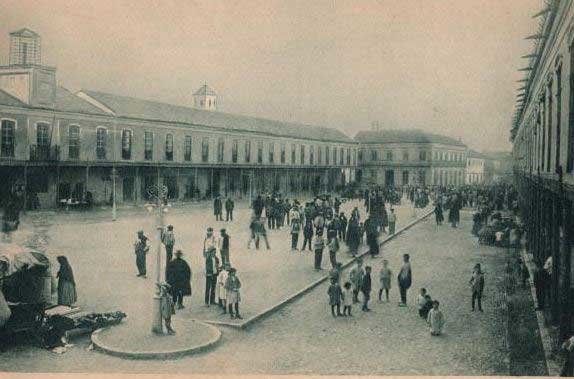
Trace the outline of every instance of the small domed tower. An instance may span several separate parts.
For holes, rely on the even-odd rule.
[[[193,94],[194,100],[194,107],[200,109],[213,111],[217,110],[217,94],[205,83],[200,89]]]

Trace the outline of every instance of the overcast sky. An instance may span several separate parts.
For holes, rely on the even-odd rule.
[[[352,136],[378,120],[383,128],[398,129],[418,128],[460,138],[470,147],[481,150],[511,149],[508,137],[516,93],[522,75],[516,70],[527,63],[519,57],[529,52],[532,44],[523,38],[536,32],[536,21],[530,17],[542,8],[542,0],[284,0],[224,0],[153,0],[122,1],[0,0],[0,63],[7,63],[9,32],[26,26],[42,35],[43,63],[56,66],[59,84],[74,91],[84,88],[184,105],[193,105],[192,93],[206,81],[218,94],[220,111],[335,127]]]

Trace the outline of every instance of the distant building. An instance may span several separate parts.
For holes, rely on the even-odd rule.
[[[483,154],[473,150],[468,150],[467,156],[466,167],[465,184],[484,184],[485,180],[485,174],[486,158]]]
[[[485,183],[490,184],[504,181],[508,182],[512,180],[513,174],[514,157],[511,152],[487,152],[482,154],[485,158]]]
[[[465,168],[467,160],[467,147],[461,142],[452,138],[436,134],[428,133],[418,130],[382,130],[380,131],[362,131],[355,136],[355,140],[360,144],[358,158],[360,169],[357,173],[357,180],[367,185],[402,186],[409,185],[430,185],[456,186],[465,184]]]

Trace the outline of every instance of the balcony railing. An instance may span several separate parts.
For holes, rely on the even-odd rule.
[[[30,145],[30,161],[58,161],[60,158],[60,150],[59,146],[41,145]]]

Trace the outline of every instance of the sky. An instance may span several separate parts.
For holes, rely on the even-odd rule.
[[[34,0],[0,0],[0,64],[7,64],[10,32],[26,26],[42,36],[43,64],[56,66],[59,84],[73,91],[88,89],[188,106],[193,106],[192,94],[205,82],[217,92],[220,111],[337,128],[352,137],[360,130],[369,130],[374,120],[384,129],[419,129],[460,139],[470,147],[481,151],[510,150],[509,134],[517,91],[523,74],[517,71],[527,63],[519,57],[530,52],[533,43],[523,38],[536,32],[538,22],[531,17],[543,7],[543,0],[227,0],[114,0]]]

